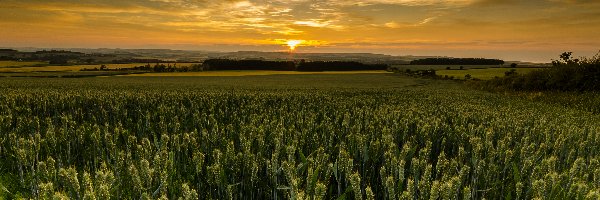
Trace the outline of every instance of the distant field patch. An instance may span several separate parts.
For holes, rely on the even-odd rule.
[[[0,72],[48,72],[67,71],[79,71],[81,68],[78,66],[42,66],[38,67],[28,67],[8,68],[0,68]]]
[[[58,77],[92,77],[107,76],[111,76],[127,74],[131,72],[113,71],[49,71],[47,72],[0,72],[0,77],[53,77],[57,78]]]
[[[103,64],[96,64],[94,65],[80,65],[58,66],[44,66],[28,67],[32,65],[21,65],[21,67],[15,68],[11,68],[3,67],[5,68],[0,68],[0,72],[45,72],[68,71],[79,71],[83,69],[92,69],[96,68],[99,69]],[[129,68],[140,66],[144,66],[149,63],[130,63],[128,64],[104,64],[108,69]],[[198,63],[161,63],[167,65],[175,65],[179,67],[186,66],[190,66]],[[29,62],[31,63],[35,63],[43,65],[48,63],[38,62]],[[7,62],[20,63],[25,63],[23,62],[19,62],[9,61]],[[153,66],[157,63],[150,63],[151,66]],[[0,61],[0,67],[2,66],[2,62],[6,61]]]
[[[401,71],[404,71],[408,69],[413,70],[431,70],[429,69],[438,70],[443,70],[448,68],[451,69],[460,69],[461,65],[392,65],[391,68],[393,68],[397,69]],[[485,68],[501,67],[503,66],[497,65],[462,65],[463,69]]]
[[[540,68],[489,68],[485,69],[479,69],[457,70],[437,70],[435,75],[446,76],[452,76],[457,79],[464,79],[466,74],[470,74],[472,78],[475,78],[485,80],[493,79],[495,77],[501,77],[505,76],[505,72],[509,71],[512,69],[516,69],[517,74],[524,74],[528,73],[532,71],[539,70]]]
[[[438,70],[444,70],[448,69],[455,70],[461,69],[461,66],[465,69],[476,69],[499,68],[510,68],[510,64],[504,64],[506,65],[391,65],[391,69],[396,69],[402,71],[404,71],[408,69],[413,70],[431,70],[429,69]],[[518,65],[517,69],[518,68],[541,68],[548,67],[547,65],[541,64],[530,64],[526,65]]]
[[[11,61],[0,61],[0,68],[20,67],[29,66],[44,65],[48,63],[46,62],[29,62]]]
[[[271,75],[296,75],[319,74],[374,74],[391,73],[386,71],[381,70],[365,71],[335,71],[313,72],[309,72],[287,71],[278,71],[256,70],[234,70],[230,71],[215,71],[193,72],[180,72],[158,73],[130,74],[126,76],[248,76]]]

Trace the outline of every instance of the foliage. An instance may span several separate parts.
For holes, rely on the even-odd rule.
[[[290,61],[276,61],[254,60],[241,60],[219,59],[210,59],[203,62],[206,69],[211,70],[286,70],[291,71],[295,70],[295,63]]]
[[[200,64],[190,63],[183,63],[182,65],[178,65],[178,63],[157,63],[153,65],[149,64],[143,65],[136,65],[128,67],[118,68],[110,68],[105,65],[100,65],[100,68],[96,67],[92,68],[83,68],[79,71],[119,71],[123,72],[132,71],[139,71],[162,72],[181,72],[200,71],[204,71],[204,66]],[[127,64],[120,64],[124,66],[127,66]],[[116,66],[120,66],[117,63]]]
[[[384,64],[364,64],[359,62],[347,61],[315,61],[311,62],[300,62],[297,68],[298,71],[343,71],[364,70],[385,70],[389,67]]]
[[[561,91],[596,91],[600,90],[600,54],[589,59],[585,58],[579,59],[573,59],[570,52],[566,52],[560,55],[561,60],[557,60],[553,61],[553,67],[534,71],[530,73],[521,75],[516,75],[512,74],[501,79],[497,79],[489,81],[483,86],[487,88],[504,88],[512,90],[535,91],[548,91],[552,90]]]
[[[153,83],[159,79],[109,79],[61,80],[12,79],[1,82],[0,91],[0,170],[12,178],[1,180],[10,190],[7,197],[74,199],[330,199],[341,197],[348,199],[470,199],[496,198],[517,199],[567,199],[598,198],[600,184],[600,117],[587,112],[557,105],[532,102],[528,100],[462,88],[401,87],[356,89],[339,87],[294,89],[260,88],[237,90],[223,87],[207,88],[197,87],[205,79],[174,79],[170,82]]]
[[[396,71],[396,73],[399,73],[404,74],[409,76],[418,77],[435,78],[439,77],[436,74],[436,70],[432,69],[426,70],[415,70],[407,69],[404,71]]]
[[[208,70],[272,70],[295,71],[342,71],[365,70],[386,70],[389,66],[381,64],[364,64],[359,62],[347,61],[318,61],[306,62],[303,60],[297,63],[290,61],[276,61],[254,60],[241,60],[219,59],[210,59],[205,61],[204,62],[204,68]]]

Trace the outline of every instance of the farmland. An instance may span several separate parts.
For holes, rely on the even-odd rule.
[[[437,70],[435,75],[443,76],[454,77],[458,79],[464,79],[467,74],[471,75],[471,77],[479,79],[486,80],[492,79],[496,77],[504,77],[505,73],[513,69],[513,68],[487,68],[483,69],[478,69],[456,70]],[[542,68],[514,68],[515,72],[518,74],[525,74],[535,70],[539,70]]]
[[[391,69],[398,72],[414,71],[427,70],[435,70],[435,75],[446,78],[461,79],[465,79],[465,76],[469,74],[472,79],[488,80],[492,79],[496,77],[503,77],[507,74],[504,73],[514,69],[517,74],[526,74],[530,72],[546,68],[549,66],[542,64],[538,65],[526,65],[520,66],[513,68],[507,66],[493,65],[466,65],[462,66],[458,65],[395,65],[391,66]]]
[[[333,71],[311,72],[287,71],[260,70],[259,70],[228,70],[224,71],[215,71],[193,72],[185,72],[163,73],[148,73],[132,74],[127,76],[246,76],[269,75],[298,75],[321,74],[374,74],[391,73],[381,70],[359,71]]]
[[[0,61],[0,70],[5,70],[1,68],[14,68],[32,66],[42,66],[47,65],[47,62],[28,62],[10,61]]]
[[[411,70],[427,70],[431,69],[436,70],[444,70],[448,68],[456,70],[460,69],[461,65],[393,65],[390,67],[397,69],[401,71],[404,71],[408,69]],[[498,68],[501,66],[497,65],[465,65],[461,67],[464,69],[479,69],[494,68]]]
[[[294,75],[203,77],[122,77],[63,79],[1,78],[0,84],[0,194],[3,198],[142,199],[169,198],[198,199],[359,199],[471,199],[494,198],[521,199],[597,199],[600,192],[600,116],[564,102],[547,102],[516,95],[505,95],[474,90],[452,81],[417,79],[391,74],[304,74]],[[598,100],[596,94],[581,94],[593,99]]]
[[[149,65],[149,63],[108,64],[103,65],[99,64],[91,65],[49,65],[43,62],[25,62],[1,61],[0,66],[6,67],[0,67],[0,77],[77,77],[100,76],[149,76],[153,77],[168,76],[243,76],[266,75],[281,75],[285,74],[290,75],[323,74],[389,73],[383,70],[340,71],[318,71],[278,70],[213,70],[189,72],[190,71],[167,72],[152,70],[154,64],[150,63],[150,68],[143,70],[140,69],[134,70],[131,68]],[[464,79],[467,74],[476,79],[487,80],[497,77],[503,77],[505,73],[513,68],[503,67],[499,67],[499,65],[467,65],[463,66],[451,65],[392,65],[390,69],[400,72],[408,70],[416,71],[421,70],[436,70],[436,75],[443,77],[452,77],[455,79]],[[540,66],[534,67],[529,66],[514,68],[519,75],[524,74],[536,70],[541,69]],[[199,63],[161,63],[166,66],[189,67]],[[117,69],[127,69],[125,70],[115,70]]]
[[[14,62],[11,61],[3,63],[7,66],[14,65],[16,66],[7,68],[9,67],[0,68],[0,72],[48,72],[71,71],[79,71],[83,69],[92,69],[96,68],[99,69],[102,65],[99,64],[93,65],[49,65],[37,62]],[[147,65],[149,63],[130,63],[128,64],[105,64],[105,66],[109,69],[129,68]],[[165,63],[165,65],[170,64],[170,65],[185,66],[189,66],[196,63]],[[37,63],[37,66],[30,66],[35,63]],[[0,61],[0,67],[4,64]]]

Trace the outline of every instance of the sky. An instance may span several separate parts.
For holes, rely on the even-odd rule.
[[[549,62],[563,52],[572,51],[577,56],[593,56],[600,51],[600,0],[51,0],[0,0],[0,47],[82,48],[162,48],[192,50],[230,51],[247,50],[270,51],[286,51],[289,39],[302,41],[294,51],[301,52],[359,52],[382,53],[392,55],[416,55],[499,58],[506,60]]]

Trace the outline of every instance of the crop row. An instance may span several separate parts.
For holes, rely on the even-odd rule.
[[[565,199],[600,199],[600,118],[592,113],[565,107],[475,91],[422,89],[340,90],[254,90],[232,91],[206,90],[129,90],[99,91],[91,89],[69,90],[47,89],[30,90],[18,89],[4,89],[0,96],[0,165],[4,178],[5,197],[95,199],[329,199],[341,197],[348,199],[527,199],[538,198]]]

